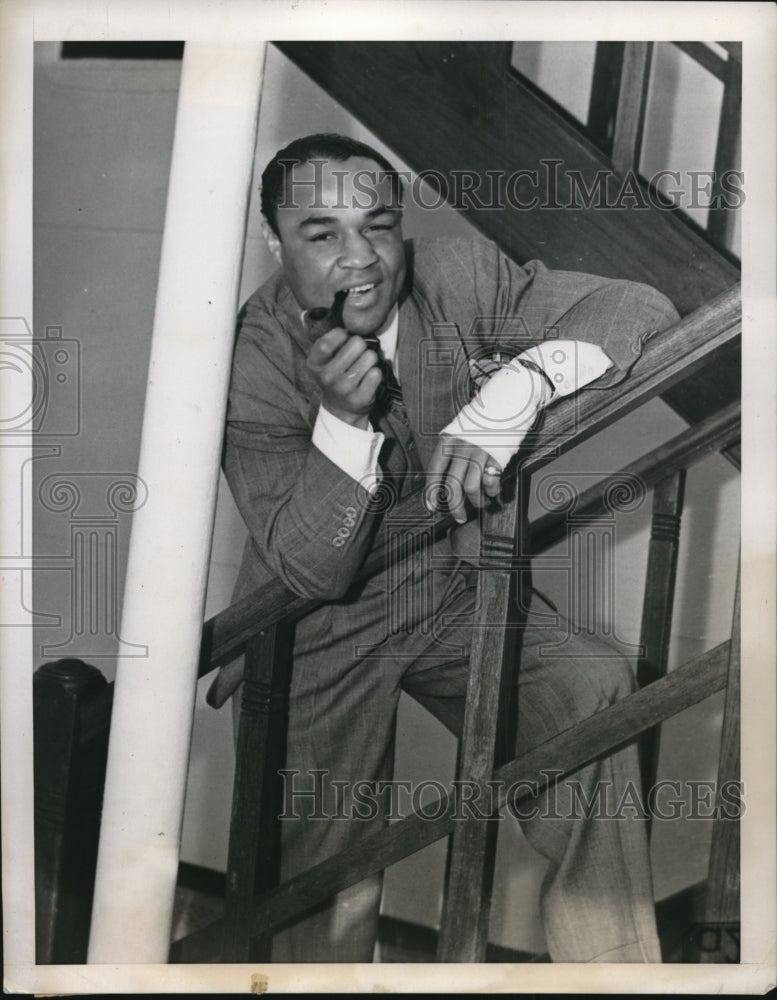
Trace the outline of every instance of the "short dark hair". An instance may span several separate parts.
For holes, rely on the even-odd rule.
[[[285,198],[288,170],[295,165],[320,160],[331,160],[341,163],[353,157],[367,158],[376,162],[391,180],[393,195],[398,205],[402,201],[402,180],[397,170],[381,153],[361,141],[335,133],[318,133],[298,138],[276,153],[263,171],[261,182],[261,211],[275,235],[279,235],[277,224],[277,209]]]

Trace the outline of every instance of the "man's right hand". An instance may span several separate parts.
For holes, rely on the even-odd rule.
[[[376,352],[369,348],[361,337],[354,335],[349,336],[343,328],[335,328],[324,334],[315,341],[308,354],[307,367],[321,390],[322,404],[328,412],[347,423],[362,429],[367,429],[369,412],[374,402],[382,377]]]

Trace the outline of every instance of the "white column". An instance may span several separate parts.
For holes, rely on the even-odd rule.
[[[148,646],[147,658],[119,656],[88,962],[93,963],[165,963],[168,953],[193,712],[196,677],[229,374],[265,46],[187,44],[183,61],[138,473],[148,490],[147,504],[134,513],[121,630],[124,641]]]

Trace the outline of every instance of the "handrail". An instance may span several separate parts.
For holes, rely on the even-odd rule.
[[[740,287],[736,284],[668,329],[648,340],[628,379],[603,391],[587,390],[561,401],[546,412],[541,429],[533,435],[534,447],[521,464],[522,471],[533,472],[633,410],[648,399],[663,392],[703,366],[711,354],[741,335]],[[199,668],[200,678],[237,656],[250,638],[284,618],[296,620],[324,602],[320,599],[304,598],[295,594],[276,578],[205,622]],[[403,524],[418,524],[418,529],[408,529],[408,536],[430,532],[429,514],[423,504],[421,488],[401,500],[396,510]],[[242,667],[237,663],[223,671],[208,695],[209,703],[216,707],[224,703],[240,682]],[[372,550],[358,575],[359,580],[374,575],[384,567],[386,555],[386,528],[384,524],[378,533]],[[430,528],[436,539],[456,523],[451,515],[440,515]]]
[[[725,687],[732,641],[725,641],[708,651],[695,657],[653,684],[606,708],[496,769],[493,776],[498,809],[505,804],[509,790],[511,804],[517,805],[548,784],[550,774],[555,778],[571,773],[598,756],[614,751],[639,733]],[[411,813],[306,871],[292,877],[256,900],[252,920],[252,936],[277,929],[281,924],[340,890],[450,834],[457,816],[461,818],[461,805],[446,791],[425,807],[425,814]],[[218,919],[171,944],[169,962],[192,962],[219,935],[224,920]],[[553,771],[548,771],[548,761],[554,761]]]
[[[729,449],[741,438],[740,403],[733,403],[662,444],[580,494],[575,505],[575,516],[593,517],[606,510],[605,493],[614,478],[629,477],[639,479],[645,488],[653,488],[662,478],[684,469],[711,452]],[[566,520],[562,512],[551,511],[533,520],[529,525],[530,537],[529,550],[534,553],[541,552],[562,538],[566,530]]]

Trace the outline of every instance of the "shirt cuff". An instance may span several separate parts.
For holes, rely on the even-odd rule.
[[[554,388],[554,398],[559,398],[573,393],[599,378],[614,364],[601,347],[591,342],[549,339],[529,349],[518,356],[516,360],[526,360],[537,365],[545,372]]]
[[[542,403],[550,394],[544,375],[520,365],[515,359],[491,376],[474,397],[440,433],[444,435],[455,436],[484,449],[503,469],[517,451],[534,422]]]
[[[554,398],[568,395],[597,379],[612,366],[612,362],[601,348],[588,342],[549,340],[522,353],[494,373],[482,386],[476,395],[440,433],[457,437],[484,449],[503,469],[517,452],[541,409]],[[526,367],[520,362],[524,360],[530,363]]]
[[[363,430],[341,420],[320,406],[312,434],[312,443],[327,458],[350,477],[360,483],[368,493],[374,492],[381,478],[378,466],[378,456],[385,437],[381,432],[374,432],[370,424],[368,430]]]

